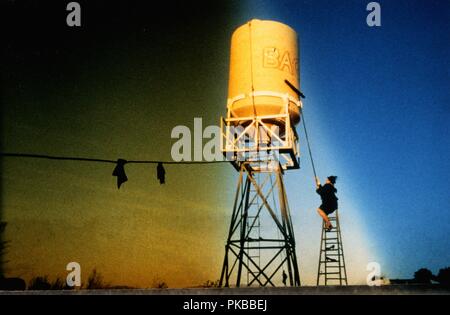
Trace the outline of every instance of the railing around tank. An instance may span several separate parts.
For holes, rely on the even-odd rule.
[[[247,95],[252,98],[261,96],[281,98],[283,102],[282,109],[279,114],[264,115],[238,116],[233,113],[233,104],[246,98],[246,95],[242,94],[228,100],[227,109],[227,117],[221,119],[221,149],[226,158],[238,169],[240,162],[249,161],[253,161],[259,165],[266,163],[265,167],[269,170],[274,160],[279,162],[283,169],[294,169],[299,168],[299,153],[298,135],[291,121],[289,110],[289,105],[291,102],[302,108],[302,102],[289,95],[270,91],[256,91]]]

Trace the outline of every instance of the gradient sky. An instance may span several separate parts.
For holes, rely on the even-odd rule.
[[[194,117],[202,117],[205,125],[218,124],[219,117],[225,114],[230,38],[235,28],[253,18],[277,20],[293,27],[299,34],[301,89],[307,96],[304,110],[317,169],[322,180],[329,174],[337,174],[344,245],[351,283],[364,283],[366,263],[372,261],[380,262],[382,273],[391,278],[408,278],[420,267],[429,267],[433,272],[450,265],[449,210],[445,207],[450,201],[450,172],[449,107],[450,5],[448,1],[381,1],[382,27],[370,29],[366,23],[368,1],[190,1],[161,7],[127,2],[120,6],[98,1],[82,2],[82,29],[71,29],[65,26],[65,5],[61,2],[14,1],[5,5],[8,13],[2,20],[9,29],[2,61],[2,151],[114,159],[170,159],[170,132],[177,124],[192,126]],[[5,238],[11,241],[7,258],[7,275],[28,278],[36,275],[65,276],[65,264],[73,260],[81,263],[84,280],[94,267],[111,283],[146,287],[156,278],[164,279],[171,287],[196,285],[219,277],[237,175],[230,165],[185,166],[167,165],[167,184],[161,187],[156,180],[155,167],[147,165],[126,165],[128,180],[118,191],[111,173],[114,165],[89,163],[3,158],[2,163],[2,220],[8,222]],[[320,201],[314,191],[312,175],[302,132],[298,127],[302,147],[301,169],[286,174],[286,185],[296,233],[301,277],[304,284],[313,284],[316,274],[320,235],[320,219],[314,211]]]

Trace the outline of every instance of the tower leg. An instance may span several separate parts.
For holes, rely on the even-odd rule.
[[[292,286],[300,286],[300,279],[295,248],[295,240],[290,212],[288,205],[280,167],[268,172],[254,172],[248,164],[242,162],[227,240],[225,247],[225,255],[219,285],[224,286],[233,285],[237,287],[242,285],[249,286],[276,286],[285,281]]]

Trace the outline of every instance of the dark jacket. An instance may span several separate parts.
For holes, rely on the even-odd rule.
[[[322,203],[327,205],[335,209],[337,209],[337,201],[338,199],[335,194],[338,190],[331,184],[327,184],[323,185],[319,185],[319,186],[316,190],[317,193],[321,196],[322,202]]]

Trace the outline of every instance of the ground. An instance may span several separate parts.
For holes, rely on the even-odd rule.
[[[61,291],[57,290],[47,291],[0,291],[0,295],[7,294],[50,294],[54,295],[63,294],[71,294],[81,295],[85,294],[106,295],[202,295],[302,295],[407,295],[411,294],[442,295],[450,295],[450,287],[445,287],[434,285],[389,285],[380,287],[358,286],[323,286],[317,287],[313,286],[297,287],[258,288],[260,287],[250,288],[200,288],[178,289],[127,289],[105,290],[65,290]]]

